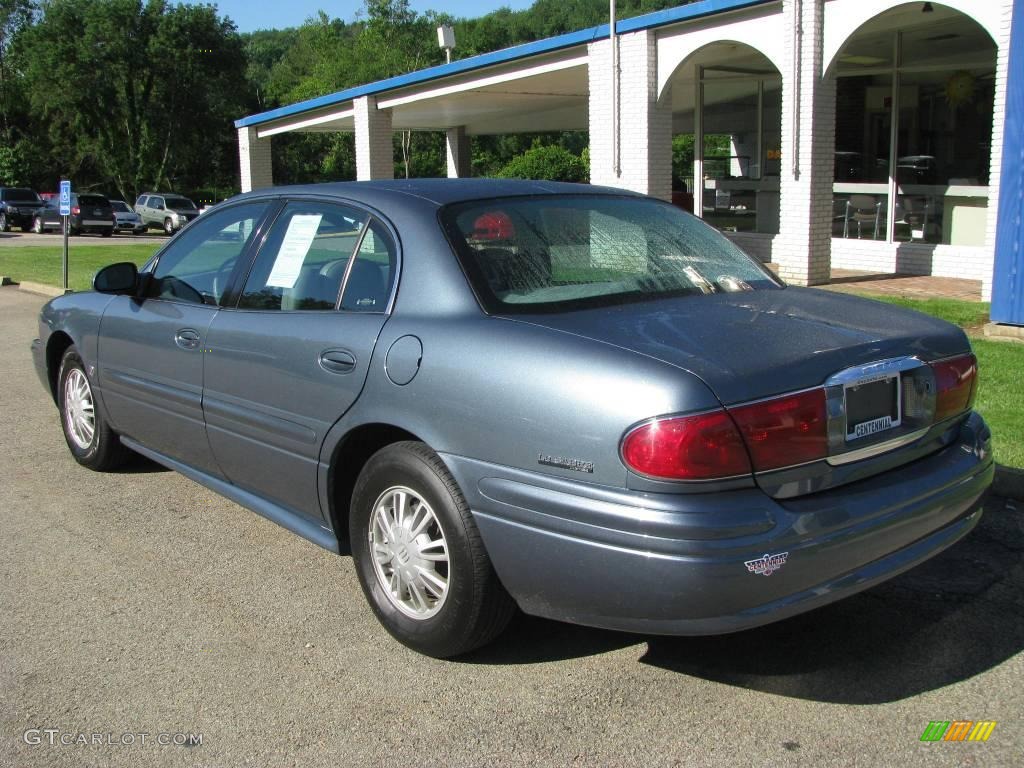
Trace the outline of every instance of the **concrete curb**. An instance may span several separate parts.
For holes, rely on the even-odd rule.
[[[1024,343],[1024,327],[1020,326],[1001,324],[991,322],[984,325],[983,332],[986,337],[992,340]]]
[[[1008,467],[1001,465],[997,465],[995,476],[992,488],[993,493],[1000,496],[1024,501],[1024,470]]]
[[[20,290],[27,292],[44,296],[53,297],[64,295],[65,291],[63,289],[43,284],[28,281],[24,281],[18,284]]]

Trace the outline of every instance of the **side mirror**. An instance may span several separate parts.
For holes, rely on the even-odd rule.
[[[122,262],[106,266],[97,272],[93,280],[93,289],[99,293],[120,294],[131,294],[135,292],[138,286],[138,273],[137,266],[131,262]]]

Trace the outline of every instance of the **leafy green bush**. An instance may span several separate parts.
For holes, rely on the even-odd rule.
[[[496,175],[502,178],[515,178],[575,182],[585,182],[588,176],[586,164],[580,157],[557,145],[540,146],[535,145],[522,154],[508,162]]]

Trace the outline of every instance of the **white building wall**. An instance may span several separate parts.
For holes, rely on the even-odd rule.
[[[671,107],[657,99],[657,37],[653,31],[647,30],[619,36],[620,104],[619,175],[615,172],[612,103],[611,44],[607,39],[589,44],[589,113],[591,180],[593,184],[619,187],[670,200],[671,196]]]
[[[255,127],[238,128],[239,157],[240,167],[240,184],[242,193],[273,186],[272,171],[271,138],[259,139]]]
[[[392,112],[388,109],[378,109],[376,99],[370,95],[353,100],[354,110],[356,161],[357,180],[394,179],[394,153],[392,123]]]
[[[835,134],[835,84],[832,78],[821,79],[824,0],[783,0],[784,37],[793,43],[786,46],[782,71],[782,163],[780,187],[780,232],[773,243],[773,258],[783,279],[800,285],[814,285],[828,282],[830,274],[831,224],[834,138]]]

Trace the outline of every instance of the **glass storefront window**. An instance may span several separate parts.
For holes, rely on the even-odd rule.
[[[893,12],[881,15],[856,34],[838,56],[833,231],[834,236],[937,244],[984,245],[993,112],[996,47],[987,33],[972,20],[948,8],[931,13],[906,16],[912,23],[896,31],[885,29]],[[869,214],[873,200],[877,215]]]
[[[892,125],[891,105],[893,75],[884,73],[873,75],[861,75],[841,78],[837,81],[836,144],[834,159],[833,236],[862,239],[886,240],[887,226]]]
[[[781,78],[725,71],[720,73],[708,68],[702,81],[703,132],[705,137],[703,163],[704,188],[702,217],[708,222],[726,232],[742,232],[777,233],[779,222],[779,171],[781,164]]]

